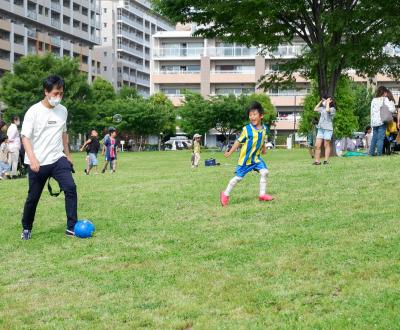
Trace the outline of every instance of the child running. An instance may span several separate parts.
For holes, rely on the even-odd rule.
[[[235,185],[243,179],[246,174],[253,170],[260,173],[260,188],[259,201],[270,201],[274,199],[271,195],[266,194],[267,176],[269,172],[265,163],[261,157],[261,151],[264,155],[266,153],[265,140],[267,128],[262,122],[264,115],[264,110],[259,102],[253,102],[248,109],[247,113],[249,117],[250,123],[244,127],[240,136],[229,151],[225,152],[224,156],[228,157],[242,145],[236,171],[236,176],[231,179],[225,191],[221,192],[220,199],[222,206],[227,206],[229,203],[229,197],[231,192]]]

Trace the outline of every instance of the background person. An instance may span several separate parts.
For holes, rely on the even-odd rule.
[[[8,156],[9,152],[8,145],[8,137],[5,135],[1,135],[0,138],[0,179],[5,179],[8,175],[9,177],[10,166],[8,162],[9,157]]]
[[[391,94],[386,87],[380,86],[377,90],[375,96],[371,102],[371,124],[373,132],[369,153],[370,156],[375,156],[375,150],[377,150],[377,155],[382,156],[384,143],[386,128],[387,124],[382,121],[381,117],[380,110],[383,105],[386,105],[391,113],[395,113],[395,105],[393,100],[389,100],[388,95],[390,96]]]
[[[193,137],[193,149],[192,164],[192,168],[198,167],[201,157],[200,155],[201,151],[201,135],[197,134],[196,133]]]
[[[19,124],[20,126],[20,118],[17,116],[13,116],[10,125],[7,130],[8,141],[9,157],[9,163],[11,167],[11,171],[10,174],[11,178],[15,178],[17,175],[20,149],[21,147],[21,142],[20,135],[18,129]]]
[[[333,135],[333,119],[335,115],[336,111],[334,103],[332,98],[328,97],[326,98],[322,98],[320,102],[316,106],[314,110],[315,111],[320,113],[320,118],[317,127],[317,133],[315,149],[315,160],[314,165],[319,165],[321,164],[320,160],[322,143],[324,143],[325,152],[325,156],[324,165],[328,164],[330,155],[331,149],[330,143]]]
[[[97,168],[98,164],[97,155],[100,149],[100,144],[98,138],[98,134],[96,130],[92,130],[91,132],[91,136],[84,144],[80,150],[81,151],[87,150],[88,154],[87,164],[87,168],[85,170],[85,175],[89,175],[92,168],[94,168],[94,173],[98,175]]]

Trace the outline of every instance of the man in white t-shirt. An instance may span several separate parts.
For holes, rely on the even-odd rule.
[[[21,145],[20,135],[17,127],[20,125],[20,118],[17,116],[13,116],[11,122],[10,126],[8,128],[7,133],[9,144],[8,143],[9,151],[9,156],[8,163],[10,164],[11,168],[10,176],[14,179],[17,175],[18,164]]]
[[[21,132],[23,145],[25,149],[25,163],[29,165],[29,189],[22,219],[22,224],[23,230],[21,235],[21,239],[26,240],[30,239],[37,205],[46,182],[50,177],[54,178],[59,184],[65,195],[65,206],[67,218],[67,228],[65,234],[68,236],[74,236],[74,227],[77,221],[77,193],[75,184],[72,175],[72,159],[69,151],[67,129],[66,123],[68,114],[66,108],[60,104],[64,93],[64,81],[59,76],[51,75],[44,80],[43,84],[45,96],[43,100],[31,106],[25,115]]]

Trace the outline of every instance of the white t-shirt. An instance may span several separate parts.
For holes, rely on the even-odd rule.
[[[10,152],[17,152],[20,150],[21,146],[20,136],[16,124],[12,123],[9,127],[7,131],[7,134],[9,142],[9,148]]]
[[[30,140],[34,153],[41,166],[52,164],[58,161],[60,158],[65,157],[63,150],[62,135],[67,129],[66,124],[68,113],[66,108],[60,104],[51,109],[44,106],[42,102],[38,102],[29,108],[25,115],[22,127],[21,134]],[[25,153],[25,163],[29,165],[29,159]]]

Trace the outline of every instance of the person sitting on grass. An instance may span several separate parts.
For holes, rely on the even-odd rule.
[[[330,154],[331,149],[330,145],[333,134],[333,119],[335,115],[336,111],[334,103],[332,98],[328,97],[326,98],[322,98],[320,102],[316,106],[314,110],[315,111],[320,113],[320,118],[317,127],[318,128],[315,149],[315,161],[312,165],[321,165],[320,159],[322,142],[324,142],[325,156],[324,165],[328,165]]]
[[[85,170],[85,175],[89,175],[92,168],[94,168],[94,174],[98,174],[97,169],[98,164],[97,155],[99,151],[100,147],[100,144],[98,140],[98,134],[96,130],[92,130],[91,132],[91,136],[84,144],[80,150],[81,151],[87,150],[88,154],[87,167]]]
[[[110,173],[114,173],[116,169],[117,153],[117,144],[116,139],[117,133],[115,129],[116,128],[110,128],[109,131],[109,135],[108,137],[104,139],[105,155],[105,163],[103,168],[102,173],[105,173],[108,163],[110,163]]]
[[[11,168],[11,167],[8,161],[9,156],[8,141],[8,137],[5,135],[1,135],[0,138],[0,180],[2,180],[9,176],[9,172]]]
[[[265,139],[267,132],[267,128],[262,122],[264,115],[264,110],[262,106],[259,102],[253,102],[248,109],[247,113],[250,123],[244,127],[241,134],[230,150],[224,153],[224,157],[230,157],[241,145],[241,149],[238,162],[238,166],[236,168],[236,175],[230,181],[225,191],[221,192],[220,201],[222,206],[227,206],[229,203],[229,197],[231,192],[235,185],[243,179],[246,174],[254,170],[260,173],[260,186],[259,201],[270,201],[274,199],[271,195],[266,194],[267,178],[269,172],[265,163],[261,157],[261,153],[266,154]]]

